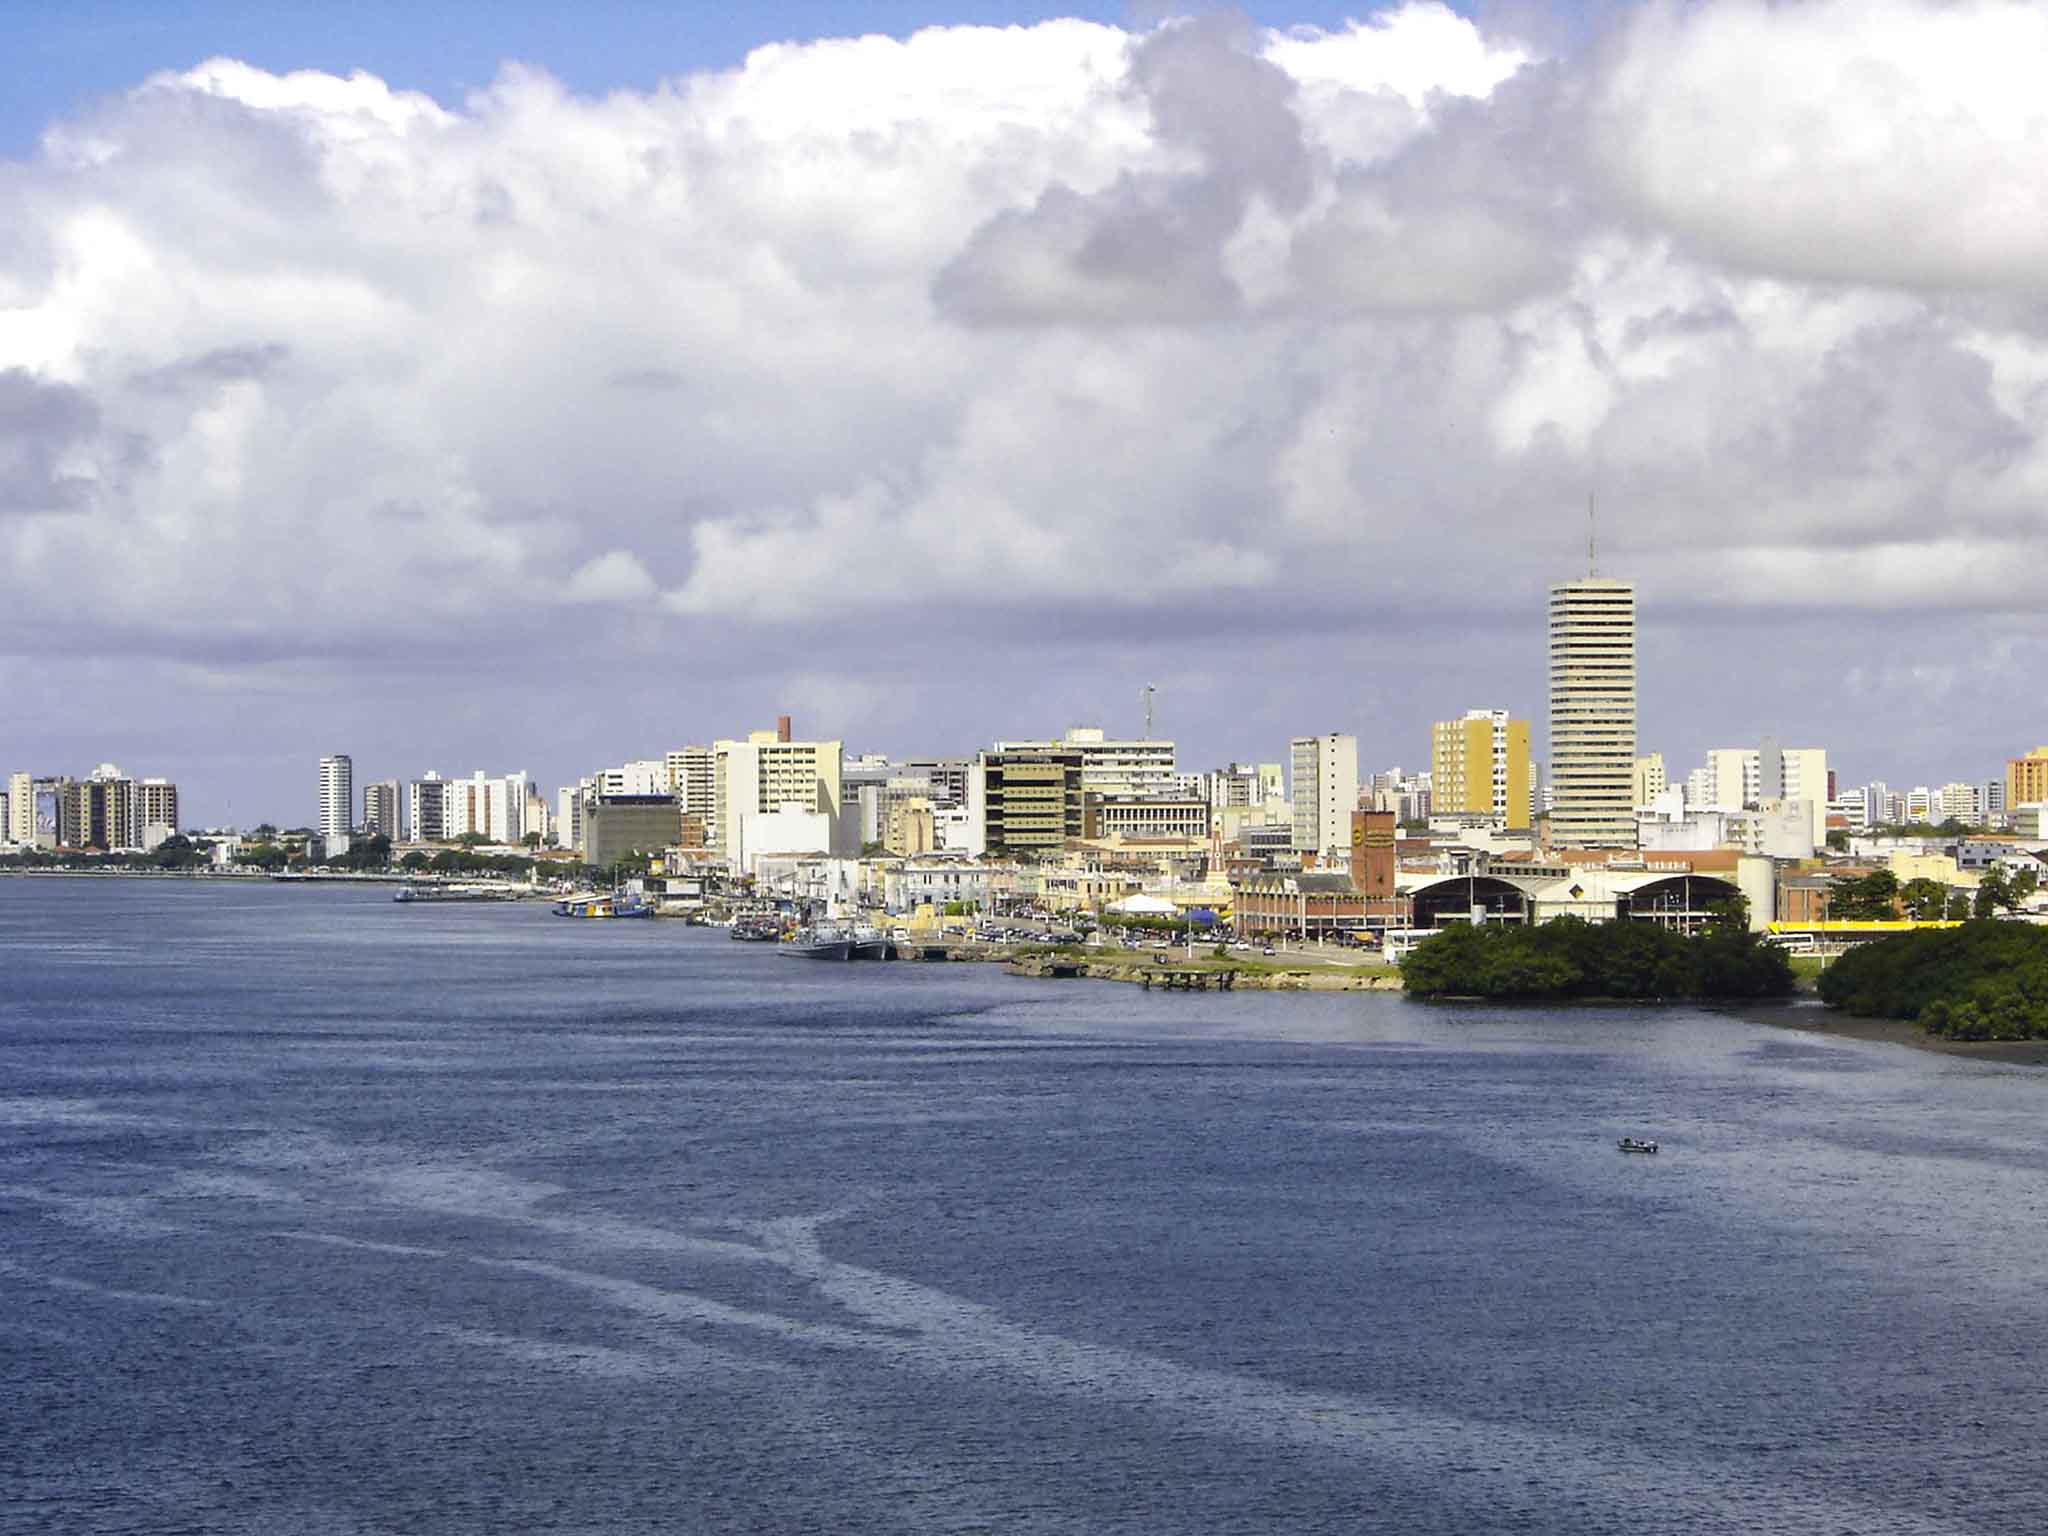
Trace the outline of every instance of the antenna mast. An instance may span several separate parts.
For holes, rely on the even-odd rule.
[[[1153,735],[1153,701],[1155,690],[1154,685],[1148,683],[1142,688],[1141,697],[1144,705],[1145,723],[1144,739],[1151,740]]]
[[[1589,490],[1588,503],[1588,555],[1589,579],[1597,577],[1595,493]]]

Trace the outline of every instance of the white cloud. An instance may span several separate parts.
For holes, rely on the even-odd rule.
[[[2039,292],[2048,273],[2048,92],[2048,9],[2011,0],[1819,0],[1794,6],[1732,0],[1693,7],[1655,0],[1630,20],[1597,92],[1596,141],[1624,194],[1646,214],[1710,255],[1781,276],[1926,288],[2012,286]]]
[[[49,130],[39,154],[0,175],[0,649],[159,655],[218,674],[312,655],[372,658],[520,642],[536,600],[583,604],[564,648],[657,645],[745,662],[857,621],[866,637],[1021,634],[1079,650],[1257,630],[1279,650],[1399,613],[1429,657],[1465,622],[1522,604],[1573,551],[1586,489],[1599,487],[1615,564],[1661,574],[1702,604],[1789,612],[1816,583],[1842,608],[2022,611],[2015,572],[2048,554],[2048,389],[2039,306],[2048,222],[2041,10],[1980,0],[1712,4],[1635,10],[1586,48],[1549,54],[1432,4],[1409,5],[1324,33],[1180,22],[1139,34],[1078,21],[775,45],[730,70],[584,99],[526,66],[449,105],[358,75],[272,74],[229,59],[159,77]]]

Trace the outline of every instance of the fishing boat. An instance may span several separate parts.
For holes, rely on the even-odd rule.
[[[554,905],[553,911],[556,916],[587,919],[651,918],[655,916],[655,904],[644,895],[632,892],[601,892],[564,897]]]
[[[735,918],[729,930],[729,938],[734,941],[745,942],[776,942],[781,936],[781,924],[773,918],[755,916]]]
[[[851,932],[833,925],[819,924],[803,927],[783,942],[777,953],[792,957],[844,961],[853,958],[854,939]]]
[[[1632,1137],[1621,1137],[1616,1145],[1622,1153],[1655,1154],[1659,1151],[1658,1143],[1653,1140],[1645,1140]]]
[[[896,945],[880,928],[869,925],[855,926],[851,933],[852,945],[851,957],[860,960],[891,960],[896,958]]]

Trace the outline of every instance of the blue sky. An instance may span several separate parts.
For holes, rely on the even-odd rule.
[[[659,3],[655,0],[592,0],[579,4],[490,3],[486,0],[437,0],[433,3],[366,0],[322,5],[259,3],[254,0],[56,0],[0,0],[12,66],[0,95],[0,154],[18,158],[31,153],[44,126],[82,102],[121,91],[154,71],[184,68],[215,54],[231,56],[273,71],[310,67],[344,74],[358,67],[401,87],[426,91],[446,103],[489,81],[508,58],[540,65],[580,93],[649,85],[674,74],[735,64],[753,47],[772,41],[873,32],[903,35],[930,24],[1023,24],[1054,16],[1075,16],[1115,23],[1137,22],[1178,7],[1098,0],[1036,5],[1009,0],[862,0],[858,3],[792,0],[770,5]],[[1263,24],[1334,24],[1377,7],[1304,0],[1300,4],[1238,6]]]

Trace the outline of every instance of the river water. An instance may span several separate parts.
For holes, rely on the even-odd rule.
[[[1438,1009],[1386,995],[1168,995],[956,965],[830,966],[668,923],[562,923],[540,906],[396,906],[382,889],[0,879],[0,1530],[32,1532],[1180,1531],[2037,1533],[2047,1528],[2048,1073],[1791,1033],[1703,1011]],[[1659,1138],[1657,1158],[1618,1155],[1621,1134]]]

